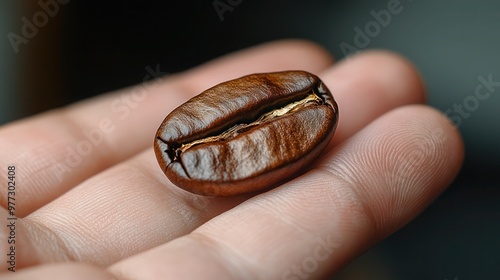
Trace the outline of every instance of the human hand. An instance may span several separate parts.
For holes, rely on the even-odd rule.
[[[7,262],[1,261],[2,279],[307,279],[314,279],[337,271],[354,258],[410,221],[437,197],[455,177],[462,163],[463,147],[457,129],[439,112],[424,105],[424,87],[412,66],[400,57],[386,52],[366,52],[333,65],[328,54],[316,46],[303,41],[281,41],[267,44],[226,56],[192,70],[143,85],[118,91],[6,125],[0,128],[1,177],[2,187],[7,179],[7,166],[16,165],[16,273],[9,273]],[[282,70],[305,70],[318,75],[327,85],[339,105],[340,116],[336,134],[321,158],[305,173],[281,186],[263,193],[227,198],[200,197],[183,191],[171,184],[158,167],[152,148],[155,131],[168,113],[189,98],[218,83],[248,74]],[[9,251],[7,240],[9,229],[1,225],[1,255],[5,258]],[[1,192],[2,222],[7,222],[7,196],[5,188]]]

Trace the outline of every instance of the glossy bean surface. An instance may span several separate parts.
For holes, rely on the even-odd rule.
[[[164,119],[155,136],[154,149],[159,165],[170,181],[179,187],[193,193],[210,196],[227,196],[256,191],[274,186],[291,178],[315,159],[326,146],[333,136],[338,120],[338,107],[330,92],[317,76],[303,71],[288,71],[282,72],[255,74],[246,76],[219,84],[203,92],[175,109]]]

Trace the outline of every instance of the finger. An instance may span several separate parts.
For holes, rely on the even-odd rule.
[[[387,113],[332,151],[324,162],[311,172],[267,193],[257,196],[203,225],[191,234],[120,262],[110,267],[113,273],[131,278],[153,279],[180,276],[184,279],[308,279],[315,279],[339,268],[381,239],[405,224],[419,213],[443,191],[457,173],[463,156],[461,140],[454,127],[441,113],[424,106],[407,106]]]
[[[8,125],[0,129],[0,166],[16,165],[18,170],[18,180],[24,187],[18,189],[18,196],[24,198],[19,201],[17,215],[22,217],[57,197],[88,177],[132,156],[152,144],[154,133],[167,113],[188,98],[224,80],[238,77],[249,73],[293,69],[304,69],[315,73],[328,66],[331,62],[329,55],[317,46],[310,43],[298,41],[284,41],[262,45],[227,56],[204,65],[186,73],[156,80],[82,102]],[[5,193],[1,192],[1,204],[4,208],[6,204]],[[150,77],[155,75],[146,73],[159,70],[154,67],[149,69],[144,73]],[[4,171],[0,176],[6,176]]]
[[[332,145],[343,141],[358,131],[372,120],[392,109],[400,106],[425,102],[425,90],[419,74],[409,61],[395,54],[383,51],[368,51],[341,61],[321,74],[321,78],[328,86],[338,104],[340,113],[339,121]]]
[[[67,258],[105,265],[163,243],[188,233],[218,214],[231,208],[249,196],[226,199],[205,198],[193,195],[180,190],[169,182],[158,167],[152,149],[124,163],[95,176],[50,204],[27,217],[25,222],[31,226],[28,235],[52,241],[50,242],[38,242],[32,246],[44,254],[31,254],[38,262],[61,260]],[[414,85],[418,78],[409,65],[396,56],[392,55],[373,53],[354,58],[352,63],[341,63],[337,66],[348,70],[328,70],[324,76],[328,87],[341,78],[336,78],[335,73],[356,72],[352,67],[371,69],[373,71],[357,71],[361,77],[355,77],[357,83],[347,83],[343,90],[336,90],[336,98],[345,99],[344,95],[350,96],[354,92],[363,92],[355,96],[360,102],[352,102],[360,110],[371,112],[371,114],[363,114],[352,124],[361,127],[371,122],[370,117],[396,106],[419,99],[423,93],[416,91]],[[369,66],[375,61],[390,68],[382,70],[408,74],[399,77],[407,86],[406,90],[381,78],[373,79],[381,69]],[[388,101],[369,103],[363,101],[377,94],[384,96],[397,96]],[[349,122],[357,115],[343,117],[341,108],[341,119],[349,128]],[[369,108],[374,106],[382,106],[380,110]],[[370,86],[364,84],[365,79],[371,82]],[[44,248],[46,243],[52,244],[50,248]],[[67,244],[78,244],[66,249]],[[357,85],[368,90],[358,90]]]

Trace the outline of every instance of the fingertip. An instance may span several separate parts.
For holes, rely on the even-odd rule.
[[[367,242],[372,243],[384,238],[403,226],[420,213],[431,203],[452,183],[459,171],[463,160],[463,144],[460,135],[451,122],[439,111],[426,105],[414,104],[399,107],[389,111],[381,116],[330,152],[318,168],[327,171],[327,175],[331,175],[340,182],[334,186],[342,191],[342,202],[347,210],[336,209],[336,213],[343,213],[344,218],[350,220],[367,220],[368,227],[362,230],[363,234],[370,233]],[[350,192],[354,195],[344,195]],[[326,183],[326,187],[332,184]]]
[[[407,58],[397,53],[384,50],[372,50],[374,51],[369,51],[364,54],[365,55],[384,67],[381,72],[388,82],[391,82],[398,86],[400,92],[406,91],[408,96],[412,103],[422,104],[426,102],[426,87],[423,78],[415,65]]]
[[[385,113],[397,107],[412,104],[421,104],[425,102],[425,89],[421,76],[411,62],[399,55],[388,51],[367,51],[342,60],[333,67],[329,68],[319,75],[331,91],[339,107],[340,115],[338,128],[333,142],[338,143],[348,138],[375,119]]]
[[[421,105],[414,105],[416,117],[422,118],[422,122],[428,126],[428,132],[431,137],[438,138],[442,138],[441,142],[445,143],[446,151],[445,157],[448,159],[448,170],[455,171],[449,176],[449,180],[448,184],[452,182],[460,170],[462,164],[464,159],[464,143],[460,132],[452,121],[442,112],[433,107]]]
[[[389,112],[377,120],[367,133],[372,135],[364,138],[374,144],[370,149],[379,151],[373,155],[382,155],[379,159],[379,169],[388,179],[385,186],[378,186],[377,190],[371,189],[370,193],[366,192],[364,197],[375,196],[373,192],[378,192],[381,199],[370,199],[367,205],[371,205],[371,213],[375,213],[378,236],[382,238],[392,233],[416,216],[439,196],[453,181],[460,170],[463,159],[463,144],[461,136],[450,121],[440,111],[425,105],[417,104],[413,105],[403,106]],[[373,173],[372,180],[376,181],[377,175]]]
[[[384,98],[404,99],[406,104],[425,103],[426,99],[424,82],[422,77],[413,63],[409,60],[401,55],[394,52],[383,50],[371,50],[363,52],[340,61],[338,67],[341,73],[345,75],[356,75],[356,71],[360,75],[367,72],[371,73],[372,81],[376,82],[382,90],[387,89],[384,93]]]

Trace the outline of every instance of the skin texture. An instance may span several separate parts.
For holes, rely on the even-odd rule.
[[[21,244],[17,252],[17,272],[0,274],[1,279],[122,279],[133,280],[168,279],[270,279],[297,278],[322,279],[336,271],[417,216],[450,184],[460,168],[463,156],[463,145],[457,130],[443,114],[425,105],[424,87],[418,74],[409,62],[395,54],[377,51],[365,52],[334,64],[327,52],[312,43],[301,41],[281,41],[266,44],[226,56],[186,72],[148,84],[144,98],[128,111],[113,112],[112,105],[132,96],[138,87],[125,89],[9,124],[0,128],[0,167],[4,170],[10,164],[17,165],[18,196],[16,241]],[[343,114],[334,137],[319,159],[307,173],[265,193],[225,198],[210,198],[193,195],[172,185],[158,166],[150,140],[167,113],[198,93],[219,83],[251,73],[282,71],[299,68],[317,74],[334,94]],[[102,141],[69,172],[57,173],[53,167],[66,162],[68,151],[86,139],[82,131],[96,129],[105,118],[112,122],[114,130],[103,133]],[[0,228],[0,256],[6,256],[7,226]],[[0,219],[6,221],[6,192],[0,193]],[[305,271],[302,263],[316,259],[317,268]],[[0,272],[6,271],[7,263],[1,260]],[[6,171],[0,173],[0,182],[6,182]]]
[[[156,134],[154,149],[160,166],[172,183],[193,193],[212,196],[227,196],[256,191],[272,186],[292,176],[314,160],[326,146],[333,136],[338,118],[338,108],[330,92],[317,76],[303,71],[288,71],[284,72],[253,74],[219,84],[207,90],[178,107],[166,117]],[[262,119],[262,116],[272,115],[273,110],[283,110],[292,104],[300,104],[279,117]],[[181,148],[183,144],[187,144],[189,148]],[[194,140],[197,144],[191,146]]]

